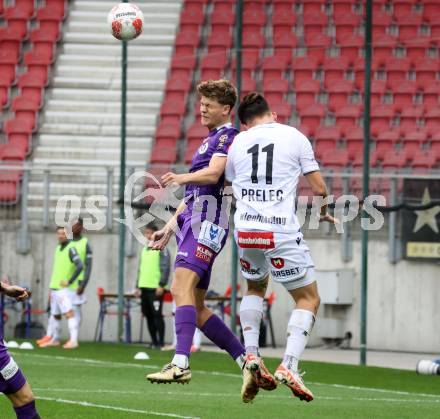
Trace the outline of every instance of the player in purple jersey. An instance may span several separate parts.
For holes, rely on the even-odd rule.
[[[0,329],[0,392],[9,398],[13,405],[16,415],[18,419],[39,419],[40,417],[37,412],[35,405],[34,397],[30,386],[18,366],[8,352],[3,339],[3,333]],[[0,281],[0,292],[19,301],[22,301],[30,297],[30,292],[26,289],[21,287],[10,285]]]
[[[219,347],[227,351],[238,364],[243,369],[245,349],[236,337],[217,315],[205,306],[205,295],[209,285],[212,266],[216,257],[224,247],[228,234],[228,204],[223,198],[224,174],[228,150],[235,136],[239,132],[231,125],[231,112],[237,100],[236,88],[227,80],[210,80],[200,83],[197,88],[200,98],[201,123],[209,129],[209,133],[194,155],[189,173],[185,174],[166,173],[162,179],[165,186],[172,184],[187,185],[184,201],[180,204],[174,216],[163,229],[155,233],[151,248],[162,250],[166,245],[178,226],[179,232],[177,239],[178,249],[175,265],[175,271],[171,289],[176,305],[175,320],[177,340],[176,351],[171,363],[167,364],[160,372],[147,375],[148,381],[160,383],[186,383],[190,381],[189,354],[196,326],[213,342]],[[264,379],[258,382],[244,370],[244,381],[242,391],[243,401],[248,402],[254,398],[260,386],[267,389],[275,383],[274,381],[268,386]]]

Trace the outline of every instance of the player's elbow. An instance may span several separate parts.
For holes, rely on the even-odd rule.
[[[207,180],[209,183],[210,184],[214,184],[218,183],[223,173],[223,171],[215,170],[211,170],[207,178]]]

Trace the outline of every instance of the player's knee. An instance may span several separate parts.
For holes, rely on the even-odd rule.
[[[197,328],[201,328],[209,318],[213,314],[211,310],[209,310],[206,306],[200,307],[201,306],[196,306],[197,314],[196,312],[197,318],[196,317]]]
[[[14,405],[17,407],[23,406],[35,400],[35,398],[33,392],[27,382],[15,395],[14,399]]]

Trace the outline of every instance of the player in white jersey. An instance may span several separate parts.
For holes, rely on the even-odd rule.
[[[235,218],[235,238],[239,252],[242,273],[248,284],[248,290],[240,305],[240,317],[246,348],[247,368],[253,373],[258,374],[261,362],[258,347],[260,325],[263,314],[263,301],[270,273],[274,280],[283,284],[296,303],[288,323],[286,351],[282,362],[274,374],[276,379],[290,388],[295,396],[307,401],[313,400],[313,393],[305,386],[298,369],[298,362],[304,350],[313,327],[320,300],[314,276],[314,266],[309,249],[303,238],[295,211],[296,190],[300,176],[304,174],[315,195],[327,197],[327,190],[309,140],[296,129],[276,122],[276,115],[271,112],[265,98],[259,93],[251,93],[243,99],[238,109],[238,117],[247,130],[237,135],[229,150],[226,168],[226,179],[232,183],[234,196],[237,200]],[[320,221],[337,222],[327,211],[327,207],[323,204],[320,214]]]

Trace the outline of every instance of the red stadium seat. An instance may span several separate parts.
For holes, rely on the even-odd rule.
[[[338,39],[340,39],[346,36],[350,36],[355,34],[361,22],[361,16],[353,14],[334,14],[334,20],[336,28],[336,35]]]
[[[397,22],[399,30],[399,40],[404,42],[409,41],[418,36],[420,26],[422,22],[422,18],[421,15],[413,14],[405,14],[397,17]]]
[[[43,31],[48,31],[53,33],[54,32],[59,34],[62,20],[65,13],[63,7],[59,7],[49,6],[46,0],[46,7],[42,8],[37,11],[37,19],[39,23],[39,29]]]
[[[414,0],[393,0],[393,15],[399,19],[399,21],[402,16],[407,16],[412,14],[413,5],[416,3]]]
[[[375,103],[381,103],[382,101],[382,97],[385,93],[387,89],[386,81],[382,80],[373,80],[371,83],[370,91],[371,95],[371,101]]]
[[[194,69],[196,65],[196,55],[179,55],[175,54],[172,59],[171,64],[171,69],[170,78],[181,79],[186,79],[190,78],[191,74]]]
[[[8,87],[14,84],[16,78],[15,71],[15,65],[5,64],[1,64],[0,62],[0,86],[7,87]]]
[[[12,101],[11,110],[15,112],[16,119],[27,119],[34,122],[33,129],[35,126],[36,120],[39,104],[33,102],[29,100],[25,97],[18,96]]]
[[[310,14],[321,13],[323,5],[325,4],[325,2],[321,0],[309,0],[301,2],[303,3],[303,13],[306,14]]]
[[[290,103],[277,101],[278,102],[274,103],[269,102],[269,103],[271,110],[277,114],[277,118],[278,122],[285,123],[287,123],[291,115],[292,111],[292,107]]]
[[[423,0],[423,16],[426,18],[428,18],[436,14],[438,14],[438,2],[435,0]]]
[[[9,97],[9,89],[5,87],[0,86],[0,107],[6,107],[7,103],[8,105]]]
[[[426,58],[421,60],[415,60],[414,62],[416,73],[417,80],[420,82],[424,82],[431,83],[436,81],[440,70],[440,65],[438,59],[430,58]]]
[[[292,59],[292,69],[294,74],[295,86],[298,82],[307,81],[313,79],[315,71],[319,68],[319,60],[313,57],[296,57]]]
[[[202,9],[196,10],[185,10],[181,12],[180,19],[180,26],[181,30],[188,29],[194,30],[198,28],[204,22],[205,16]]]
[[[410,159],[406,152],[402,151],[400,153],[393,150],[391,150],[383,155],[382,167],[386,169],[402,169],[406,167],[409,163]]]
[[[415,62],[426,57],[427,51],[430,45],[431,38],[426,36],[419,36],[412,38],[410,42],[405,43],[406,52],[406,56]]]
[[[21,147],[9,144],[3,151],[2,154],[2,161],[22,161],[26,158],[26,153]]]
[[[327,16],[323,13],[319,12],[306,12],[303,16],[303,23],[306,36],[309,32],[309,34],[313,34],[317,33],[321,34],[323,33],[323,29],[327,26],[328,20]]]
[[[26,19],[30,19],[34,14],[35,0],[14,0],[14,6],[6,7],[4,11],[5,18],[8,20],[12,17],[14,17],[17,12],[24,15]]]
[[[281,78],[283,77],[289,65],[289,60],[286,56],[274,55],[263,58],[262,67],[263,75],[264,79]]]
[[[401,82],[392,84],[393,103],[400,106],[400,109],[410,106],[412,106],[413,102],[417,89],[417,84],[413,81],[406,80]]]
[[[180,125],[177,124],[175,125],[161,123],[157,128],[155,138],[157,139],[155,140],[175,142],[179,139],[180,135]]]
[[[339,108],[335,109],[336,119],[336,123],[342,131],[347,132],[347,128],[357,125],[358,121],[362,114],[362,105],[350,105]]]
[[[293,28],[296,23],[296,14],[290,8],[290,11],[275,11],[272,16],[272,23],[274,34],[275,36],[278,33],[291,33]]]
[[[266,78],[263,83],[263,89],[266,99],[271,103],[275,103],[279,101],[283,101],[284,97],[288,92],[289,83],[287,80],[279,78],[271,78],[273,79]]]
[[[323,126],[317,128],[314,136],[316,144],[320,147],[335,148],[337,143],[342,137],[341,132],[339,127],[321,127]]]
[[[393,37],[389,35],[381,35],[377,37],[373,37],[373,55],[375,58],[379,58],[386,59],[393,55],[392,54],[393,49],[397,46],[397,40]]]
[[[245,32],[243,35],[243,39],[242,46],[245,48],[253,48],[260,49],[264,47],[265,43],[265,38],[263,34],[259,32],[255,32],[251,31],[249,32]]]
[[[440,125],[440,107],[436,107],[438,108],[434,108],[428,109],[425,115],[426,124],[428,125],[428,124],[432,125],[436,123],[439,123]]]
[[[389,125],[390,122],[394,115],[394,111],[392,107],[387,105],[383,105],[381,106],[377,106],[372,108],[371,111],[371,118],[372,122],[376,122],[380,124],[381,123]]]
[[[212,32],[209,36],[207,40],[208,53],[215,52],[225,52],[232,48],[233,44],[233,36],[229,28],[224,30],[217,30]]]
[[[242,54],[242,76],[250,78],[256,70],[260,59],[259,54],[259,50],[255,48],[252,49],[244,50]],[[235,73],[236,63],[236,55],[234,54],[232,58],[232,62],[231,67],[233,73]]]
[[[184,100],[165,99],[162,104],[160,112],[161,118],[168,116],[172,116],[181,117],[185,114],[186,104]]]
[[[217,11],[217,5],[211,17],[211,25],[212,31],[219,31],[217,30],[223,31],[228,30],[229,32],[234,25],[235,23],[235,13],[232,9],[226,10],[221,10]]]
[[[401,137],[400,134],[400,130],[391,130],[387,131],[384,131],[379,133],[376,138],[376,150],[385,150],[387,151],[391,149],[399,142]]]
[[[345,74],[348,69],[350,64],[348,59],[344,57],[326,57],[323,63],[323,67],[325,74],[325,83],[331,83],[335,81],[343,80]]]
[[[307,53],[309,57],[314,57],[320,60],[325,56],[326,50],[331,44],[331,38],[326,35],[322,34],[313,34],[306,37],[306,41]]]
[[[357,62],[359,59],[359,55],[364,45],[364,37],[357,35],[348,35],[341,38],[337,37],[337,42],[340,47],[340,55],[347,58],[352,62],[358,63]]]
[[[400,127],[402,131],[408,132],[408,130],[412,131],[416,129],[424,115],[424,108],[421,106],[417,107],[413,106],[404,106],[400,114]]]
[[[292,55],[292,50],[297,46],[298,42],[296,35],[292,32],[288,33],[279,33],[274,35],[273,40],[273,46],[275,54],[279,56],[282,55],[290,58]]]
[[[436,83],[432,83],[426,84],[423,88],[423,102],[425,106],[430,107],[436,107],[440,105],[439,99],[440,97],[440,83],[438,82]]]
[[[363,147],[363,143],[364,137],[363,128],[359,127],[351,127],[346,130],[344,135],[346,142],[347,150],[354,155],[362,153]]]
[[[407,80],[408,73],[411,67],[411,61],[407,58],[389,58],[385,61],[385,65],[387,74],[387,80],[391,81],[394,80]]]
[[[262,28],[265,25],[267,17],[265,12],[261,9],[252,9],[252,8],[243,14],[243,28],[247,29],[251,29],[258,30]]]
[[[340,108],[347,105],[349,96],[355,88],[353,81],[347,80],[341,80],[329,83],[326,81],[327,90],[329,95],[329,101],[328,101],[330,109],[335,109]]]
[[[350,156],[348,150],[328,149],[324,148],[321,156],[323,165],[324,167],[341,168],[348,166],[350,160]],[[318,155],[320,152],[319,145],[318,147]]]
[[[176,35],[175,44],[175,53],[184,55],[185,54],[193,54],[195,50],[199,44],[199,30],[192,30],[181,31]]]
[[[432,153],[420,150],[416,153],[412,152],[412,161],[411,166],[414,171],[424,172],[433,168],[437,165],[437,160],[438,162],[437,156]]]
[[[150,162],[153,164],[171,164],[175,162],[177,157],[177,151],[175,147],[163,148],[165,147],[153,147],[153,149],[151,155]]]
[[[378,36],[383,35],[381,34],[386,34],[387,32],[388,27],[392,24],[392,15],[382,11],[381,11],[374,13],[373,30],[373,35]]]
[[[296,82],[295,80],[294,90],[296,101],[295,99],[296,107],[300,110],[306,108],[315,103],[316,96],[320,89],[320,82],[316,80],[310,80],[308,81],[302,81]]]
[[[207,128],[202,126],[199,122],[195,122],[194,124],[190,126],[186,133],[186,137],[188,141],[198,141],[200,145],[201,140],[205,138],[207,135]]]
[[[347,14],[351,14],[353,12],[353,8],[354,2],[351,0],[333,0],[332,2],[333,8],[333,12],[334,16],[339,15]]]
[[[325,106],[320,104],[314,104],[306,108],[301,110],[300,113],[301,124],[307,125],[309,126],[313,125],[317,126],[320,125],[321,120],[325,115]]]
[[[420,150],[422,145],[427,143],[428,139],[428,133],[423,130],[421,131],[413,131],[405,133],[403,140],[404,149],[409,153],[414,153]]]

